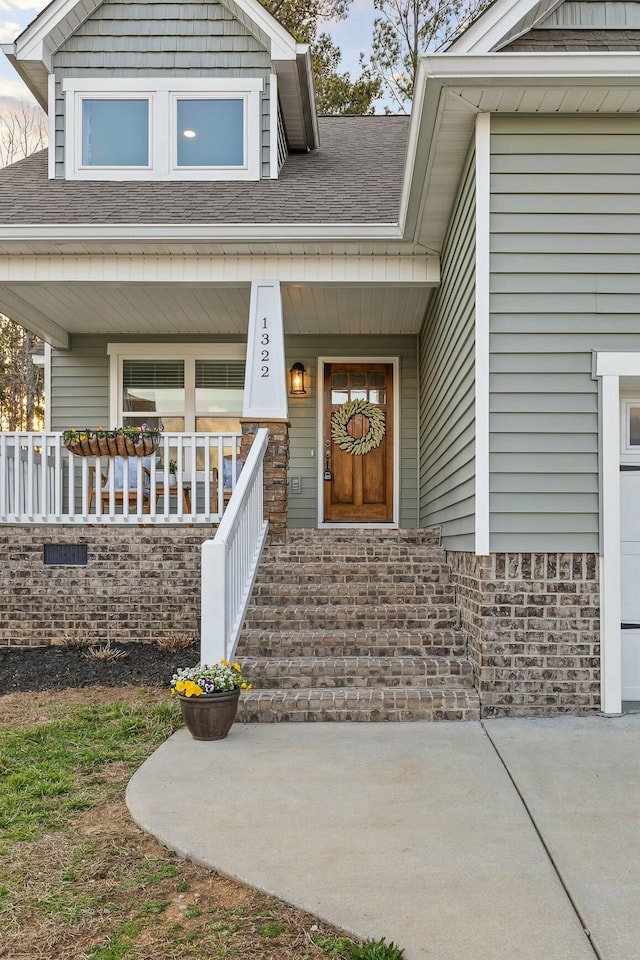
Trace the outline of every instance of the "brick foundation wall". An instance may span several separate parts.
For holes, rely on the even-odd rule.
[[[98,641],[148,641],[176,632],[199,635],[200,607],[200,549],[202,541],[213,536],[212,528],[92,527],[16,527],[0,528],[0,646],[49,644],[56,636],[81,634]],[[87,544],[87,566],[44,565],[44,544]]]
[[[536,716],[567,712],[591,712],[600,709],[599,606],[598,557],[594,554],[497,554],[482,558],[469,553],[449,552],[447,556],[456,593],[481,702],[481,716]]]

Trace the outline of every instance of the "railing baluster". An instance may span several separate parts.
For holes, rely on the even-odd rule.
[[[8,445],[6,434],[0,434],[0,520],[6,521],[8,506],[7,504],[9,491],[9,468]]]
[[[21,491],[22,487],[21,478],[21,454],[20,435],[15,433],[15,439],[14,474],[14,516],[16,521],[21,520]]]

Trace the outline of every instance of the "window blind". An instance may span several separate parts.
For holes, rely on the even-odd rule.
[[[243,360],[224,361],[212,360],[196,360],[195,381],[196,388],[215,389],[229,389],[244,390],[245,364]]]
[[[125,389],[145,389],[184,388],[184,360],[124,360],[123,365],[123,384]]]

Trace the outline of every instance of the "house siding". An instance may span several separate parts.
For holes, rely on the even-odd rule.
[[[420,526],[441,526],[443,546],[452,550],[474,550],[475,422],[474,405],[475,365],[475,158],[473,154],[468,159],[441,258],[442,281],[433,299],[419,337],[420,425]]]
[[[289,475],[301,478],[301,493],[289,495],[288,509],[289,527],[316,527],[318,522],[318,424],[318,393],[317,374],[319,357],[336,357],[345,358],[361,356],[387,358],[400,357],[400,527],[415,528],[417,524],[417,344],[415,336],[372,336],[366,337],[344,336],[287,336],[285,343],[287,369],[296,361],[304,363],[310,383],[306,398],[289,399],[290,437]]]
[[[640,27],[640,6],[636,0],[623,0],[619,2],[611,0],[569,0],[565,0],[562,4],[537,25],[542,29],[569,27],[597,28],[604,27],[609,28]]]
[[[52,349],[51,362],[51,430],[60,431],[74,427],[88,427],[109,426],[109,359],[106,352],[107,338],[75,336],[70,351]]]
[[[599,549],[598,456],[598,383],[592,376],[593,350],[640,350],[640,240],[638,229],[640,210],[640,174],[637,161],[638,135],[637,119],[557,117],[492,117],[491,156],[490,439],[491,551],[589,552]]]
[[[262,176],[269,177],[269,147],[270,125],[269,88],[271,61],[268,48],[220,3],[124,2],[120,0],[109,0],[99,7],[57,51],[52,61],[56,80],[56,177],[64,178],[64,99],[61,80],[71,77],[128,77],[132,78],[153,77],[258,77],[264,80],[262,99]]]

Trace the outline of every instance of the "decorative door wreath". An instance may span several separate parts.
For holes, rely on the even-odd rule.
[[[379,407],[365,400],[351,400],[346,402],[336,411],[331,416],[331,436],[340,448],[353,455],[364,455],[379,446],[385,434],[385,415]],[[350,421],[358,414],[362,414],[369,422],[369,430],[363,437],[359,438],[352,437],[348,432],[347,428]]]

